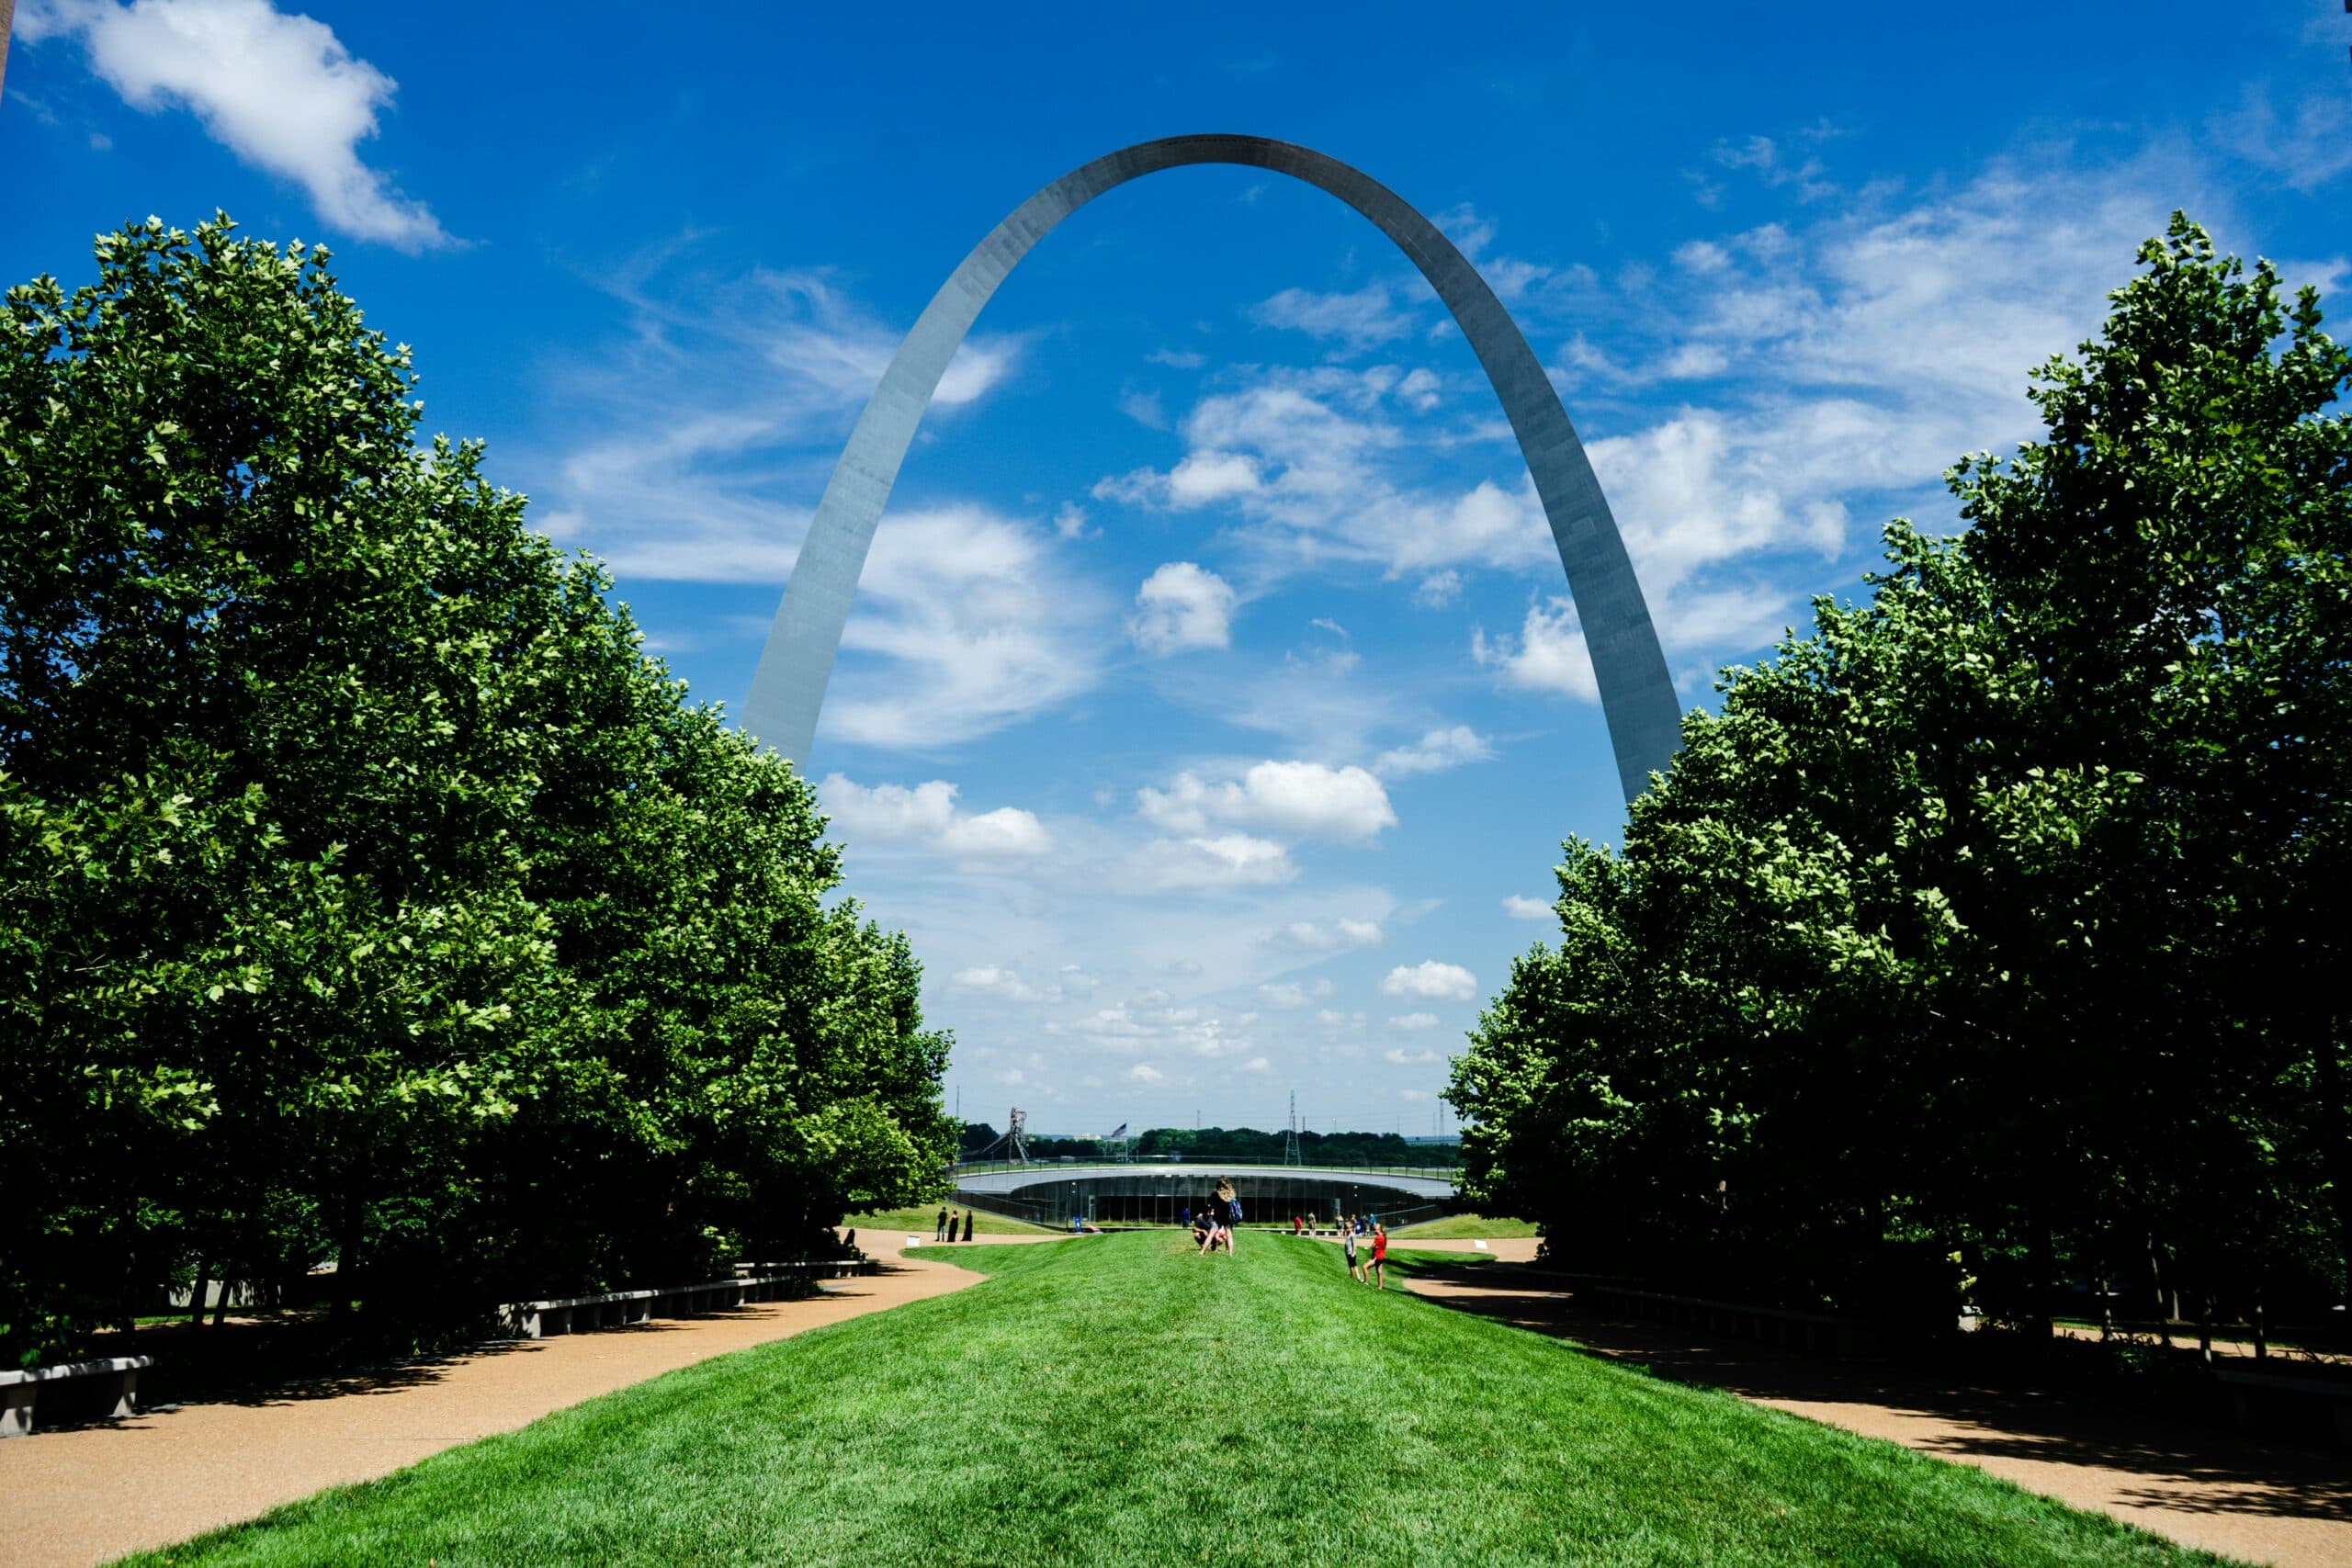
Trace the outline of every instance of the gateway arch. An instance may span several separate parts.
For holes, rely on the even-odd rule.
[[[1341,162],[1299,145],[1244,135],[1195,135],[1146,141],[1091,161],[1036,192],[985,237],[940,288],[896,353],[834,468],[777,611],[743,711],[743,728],[805,769],[820,710],[869,546],[920,421],[951,359],[996,289],[1030,249],[1069,215],[1103,192],[1143,175],[1178,166],[1214,164],[1261,168],[1299,179],[1340,199],[1378,227],[1413,262],[1453,314],[1506,411],[1551,526],[1587,644],[1623,790],[1630,802],[1678,749],[1679,709],[1654,626],[1618,529],[1583,448],[1544,370],[1496,295],[1460,251],[1422,214],[1385,186]]]

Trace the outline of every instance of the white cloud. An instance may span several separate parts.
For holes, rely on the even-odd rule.
[[[1399,1048],[1392,1047],[1384,1052],[1384,1059],[1393,1065],[1410,1066],[1440,1064],[1446,1059],[1442,1055],[1431,1050],[1408,1053]]]
[[[1117,403],[1121,412],[1145,427],[1155,430],[1167,430],[1170,424],[1159,393],[1156,390],[1130,389],[1121,394]]]
[[[1166,1074],[1148,1064],[1138,1063],[1130,1066],[1127,1071],[1127,1077],[1136,1083],[1148,1087],[1155,1087],[1166,1081]]]
[[[1476,995],[1476,980],[1471,972],[1461,966],[1432,960],[1410,967],[1400,965],[1392,969],[1380,985],[1384,995],[1442,1001],[1469,1000]]]
[[[1136,610],[1127,624],[1129,635],[1138,648],[1148,653],[1163,656],[1187,649],[1229,647],[1231,619],[1238,599],[1232,588],[1215,573],[1186,560],[1163,563],[1142,584],[1136,596]]]
[[[1427,575],[1417,586],[1412,596],[1413,604],[1425,608],[1444,608],[1459,598],[1464,581],[1459,571],[1451,568]]]
[[[1271,1075],[1274,1070],[1269,1058],[1263,1055],[1260,1055],[1239,1064],[1236,1070],[1255,1075]]]
[[[1556,912],[1553,906],[1536,898],[1515,894],[1506,896],[1502,901],[1503,907],[1510,917],[1516,919],[1536,921],[1548,920],[1555,918]]]
[[[821,712],[820,734],[883,748],[923,749],[956,743],[1057,705],[1091,686],[1097,671],[1088,624],[1096,595],[1063,571],[1044,538],[1030,528],[972,506],[888,517],[875,536],[842,645],[845,659]]]
[[[1387,1021],[1390,1026],[1402,1030],[1412,1031],[1420,1031],[1437,1027],[1441,1021],[1436,1015],[1422,1010],[1400,1015],[1391,1016]]]
[[[1728,168],[1751,170],[1767,186],[1794,186],[1801,200],[1812,201],[1837,194],[1838,187],[1825,178],[1822,160],[1805,152],[1792,152],[1783,142],[1760,135],[1752,135],[1743,141],[1718,142],[1714,155],[1717,163]],[[1826,123],[1799,134],[1794,140],[1804,145],[1815,145],[1837,134]]]
[[[1194,510],[1254,493],[1263,489],[1259,460],[1248,454],[1203,449],[1188,455],[1165,475],[1148,468],[1098,481],[1090,491],[1095,499],[1181,511]]]
[[[1546,602],[1530,604],[1518,639],[1504,636],[1488,638],[1482,628],[1473,628],[1472,654],[1477,665],[1499,669],[1507,685],[1566,695],[1587,702],[1598,702],[1597,682],[1571,599],[1555,595]]]
[[[1165,791],[1146,787],[1137,792],[1138,809],[1146,818],[1170,831],[1198,834],[1221,822],[1263,830],[1361,843],[1397,822],[1381,781],[1360,766],[1333,767],[1317,762],[1266,761],[1252,765],[1238,781],[1209,783],[1190,771],[1180,773]]]
[[[1351,347],[1361,349],[1408,336],[1415,330],[1412,315],[1396,306],[1389,285],[1377,279],[1351,292],[1320,293],[1294,288],[1283,290],[1262,302],[1250,312],[1253,320],[1263,325],[1299,331],[1318,338],[1341,340]]]
[[[1334,952],[1377,945],[1385,939],[1383,929],[1377,921],[1341,918],[1328,925],[1304,920],[1291,922],[1283,931],[1287,939],[1297,946],[1315,952]]]
[[[1051,852],[1054,840],[1032,812],[1011,807],[977,814],[962,813],[955,805],[958,785],[937,779],[910,788],[888,784],[864,787],[836,772],[817,785],[820,802],[837,832],[849,840],[914,840],[965,860],[1030,859]]]
[[[1054,840],[1032,813],[1021,808],[1003,807],[958,818],[941,837],[940,846],[952,854],[973,858],[1032,857],[1050,852]]]
[[[1186,1055],[1218,1062],[1240,1055],[1255,1048],[1252,1039],[1243,1032],[1259,1017],[1253,1011],[1230,1021],[1190,1008],[1147,1004],[1139,1000],[1101,1010],[1075,1021],[1046,1023],[1046,1034],[1072,1039],[1102,1051],[1123,1055]]]
[[[1299,568],[1331,559],[1374,562],[1394,574],[1412,573],[1429,580],[1428,598],[1442,599],[1461,586],[1442,581],[1446,569],[1471,564],[1522,570],[1557,558],[1530,481],[1512,458],[1504,483],[1484,479],[1453,494],[1401,486],[1392,472],[1415,446],[1395,418],[1426,419],[1434,393],[1434,378],[1381,364],[1368,367],[1252,368],[1254,384],[1202,399],[1182,424],[1189,454],[1165,473],[1147,468],[1102,479],[1092,490],[1098,499],[1179,512],[1213,504],[1231,506],[1249,525],[1241,536],[1276,564]],[[1490,446],[1509,433],[1499,421],[1489,421],[1456,439]]]
[[[1490,742],[1465,725],[1430,729],[1412,746],[1390,750],[1381,754],[1372,770],[1384,779],[1447,770],[1465,763],[1491,760],[1496,754]]]
[[[1026,1002],[1035,999],[1036,993],[1012,971],[995,965],[982,965],[967,968],[956,973],[950,982],[958,989],[988,995],[1016,1002]]]
[[[1310,982],[1289,981],[1262,984],[1257,987],[1259,993],[1273,1007],[1287,1010],[1302,1009],[1333,994],[1333,984],[1326,978]]]
[[[15,17],[23,42],[75,35],[85,44],[92,69],[132,107],[150,114],[178,105],[197,116],[211,137],[248,163],[301,186],[320,217],[333,228],[413,252],[448,244],[449,238],[426,205],[401,195],[381,173],[360,161],[358,144],[377,135],[379,111],[389,107],[397,85],[375,66],[352,55],[331,28],[306,16],[283,14],[264,0],[142,0],[126,6],[106,0],[30,0]]]
[[[1299,874],[1283,845],[1240,833],[1156,839],[1129,858],[1131,885],[1144,891],[1213,890],[1284,883]]]
[[[1771,638],[1799,605],[1760,580],[1779,561],[1831,560],[1847,549],[1854,519],[1934,502],[1942,470],[1963,451],[2006,448],[2039,432],[2039,418],[2025,394],[2029,369],[2089,334],[2143,237],[2161,231],[2173,205],[2220,206],[2201,168],[2159,151],[2117,164],[2086,168],[2018,161],[1996,164],[1973,180],[1902,202],[1888,190],[1864,191],[1799,229],[1770,224],[1683,246],[1674,274],[1637,277],[1626,286],[1639,321],[1674,324],[1622,363],[1572,343],[1566,381],[1616,391],[1674,377],[1721,377],[1731,388],[1721,407],[1682,406],[1645,428],[1591,442],[1588,448],[1623,533],[1663,639],[1670,648],[1736,655]],[[1555,602],[1517,648],[1501,647],[1520,684],[1584,691],[1568,619]],[[1781,184],[1830,190],[1813,153],[1758,137],[1722,150],[1722,159]],[[1796,139],[1813,146],[1835,133],[1825,126]]]

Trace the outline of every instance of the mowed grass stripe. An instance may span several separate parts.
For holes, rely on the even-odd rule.
[[[1200,1258],[1166,1234],[1140,1233],[1035,1246],[923,1249],[993,1274],[988,1284],[705,1362],[359,1486],[327,1493],[141,1562],[296,1564],[819,1563],[1080,1564],[1155,1562],[2066,1564],[2218,1562],[2100,1517],[2077,1513],[1969,1469],[1592,1359],[1560,1343],[1411,1298],[1347,1284],[1331,1245],[1244,1235],[1239,1257]]]

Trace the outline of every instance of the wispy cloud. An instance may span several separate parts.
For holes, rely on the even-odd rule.
[[[2352,168],[2352,108],[2342,91],[2312,94],[2291,106],[2283,116],[2273,104],[2270,88],[2250,85],[2235,111],[2216,118],[2211,128],[2218,141],[2233,154],[2299,190],[2312,191],[2331,183]]]
[[[550,367],[551,393],[578,438],[566,449],[537,456],[548,477],[538,484],[540,525],[559,538],[596,551],[625,575],[687,581],[783,583],[842,440],[895,351],[900,333],[859,307],[821,269],[716,271],[697,265],[698,235],[647,251],[597,281],[627,311],[628,338]],[[1019,355],[1017,338],[970,340],[944,376],[933,406],[948,412],[971,404],[1008,378]]]

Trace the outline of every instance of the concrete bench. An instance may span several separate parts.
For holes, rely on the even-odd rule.
[[[2352,1447],[2352,1381],[2226,1368],[2216,1371],[2216,1381],[2230,1391],[2237,1427],[2244,1431],[2256,1431],[2268,1410],[2283,1404],[2306,1404],[2329,1406],[2335,1438],[2339,1444]]]
[[[875,1271],[871,1259],[853,1258],[755,1265],[756,1272],[685,1285],[503,1304],[497,1311],[502,1328],[509,1337],[534,1339],[632,1325],[654,1318],[690,1316],[781,1299],[810,1279],[841,1278]]]
[[[860,1253],[854,1256],[833,1258],[796,1260],[764,1263],[739,1263],[736,1267],[739,1275],[769,1274],[820,1279],[847,1278],[877,1273],[878,1266],[876,1260]]]
[[[119,1418],[135,1415],[137,1382],[140,1371],[153,1364],[152,1357],[119,1358],[0,1372],[0,1438],[26,1435],[32,1431],[36,1396],[45,1386],[53,1389],[51,1409],[65,1405],[65,1413]]]
[[[1831,1314],[1767,1307],[1604,1285],[1587,1285],[1579,1292],[1590,1299],[1647,1318],[1785,1347],[1854,1356],[1875,1355],[1880,1348],[1880,1336],[1875,1326]]]

